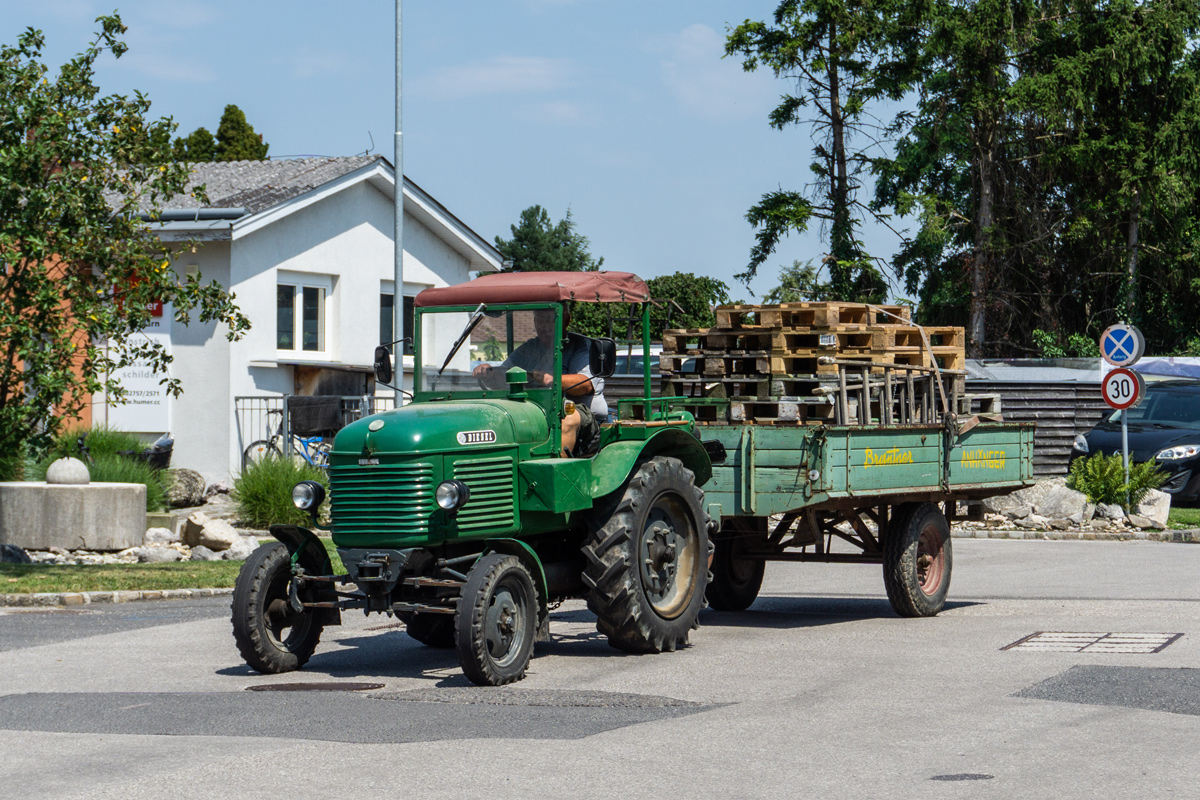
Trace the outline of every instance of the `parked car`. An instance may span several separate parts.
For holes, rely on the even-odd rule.
[[[1124,412],[1115,411],[1086,434],[1076,436],[1073,447],[1072,459],[1097,453],[1112,454],[1121,452],[1121,420],[1123,412],[1127,416],[1130,457],[1132,462],[1154,461],[1170,476],[1160,489],[1173,496],[1173,502],[1193,502],[1200,499],[1200,382],[1187,380],[1168,380],[1147,383],[1146,397],[1139,405]]]

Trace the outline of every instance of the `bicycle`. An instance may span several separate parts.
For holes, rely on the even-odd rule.
[[[321,435],[309,436],[300,436],[292,432],[290,436],[290,451],[292,456],[298,463],[302,461],[312,466],[324,469],[328,468],[328,455],[333,443]],[[285,435],[282,409],[267,410],[267,416],[278,415],[280,419],[277,431],[270,439],[256,440],[247,447],[243,455],[243,469],[268,457],[282,458]]]

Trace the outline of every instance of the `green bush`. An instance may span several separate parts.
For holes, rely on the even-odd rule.
[[[22,445],[14,453],[6,454],[0,454],[0,481],[24,481],[29,471],[25,449]]]
[[[289,524],[305,525],[309,523],[309,514],[294,507],[291,497],[292,489],[296,483],[305,480],[316,480],[328,489],[328,477],[325,471],[292,458],[270,455],[250,465],[235,479],[232,495],[242,521],[255,527],[264,528],[272,524]]]
[[[1098,453],[1090,457],[1078,459],[1072,463],[1067,483],[1069,487],[1084,493],[1091,503],[1119,504],[1127,510],[1141,501],[1150,490],[1160,487],[1168,476],[1154,462],[1132,463],[1130,467],[1130,483],[1125,484],[1122,456],[1118,453],[1108,456]],[[1129,505],[1125,505],[1127,493]]]
[[[147,487],[146,502],[148,512],[164,511],[166,504],[166,491],[161,472],[140,460],[119,455],[123,451],[141,452],[146,444],[136,435],[103,426],[88,428],[77,426],[59,435],[45,457],[30,464],[27,470],[27,480],[43,481],[51,462],[63,457],[73,457],[88,462],[81,453],[78,444],[79,437],[83,437],[91,459],[88,468],[92,483],[141,483]]]

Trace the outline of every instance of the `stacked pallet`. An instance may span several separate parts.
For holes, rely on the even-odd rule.
[[[665,331],[660,361],[665,395],[686,398],[683,404],[701,423],[818,424],[870,421],[923,421],[933,418],[939,390],[932,383],[938,370],[945,371],[944,391],[960,395],[965,356],[963,328],[951,327],[919,327],[913,324],[909,307],[896,305],[873,306],[836,302],[806,302],[777,305],[742,305],[718,307],[716,327]]]

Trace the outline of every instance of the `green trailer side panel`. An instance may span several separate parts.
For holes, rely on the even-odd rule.
[[[976,428],[961,436],[951,449],[949,463],[950,484],[972,484],[1020,481],[1030,479],[1032,471],[1031,440],[1023,443],[1020,430]]]
[[[901,489],[940,488],[942,472],[941,429],[898,427],[891,429],[842,429],[830,432],[827,438],[826,474],[830,493],[864,495]]]
[[[705,487],[706,503],[720,504],[724,516],[764,516],[844,498],[866,498],[926,492],[944,493],[948,488],[942,483],[947,464],[944,455],[945,429],[939,426],[791,428],[745,425],[702,429],[703,438],[720,441],[728,452],[724,462],[714,465],[713,480]],[[984,423],[960,436],[949,452],[949,491],[984,495],[1019,487],[1032,480],[1033,426]]]
[[[724,516],[744,515],[767,516],[810,504],[814,499],[808,492],[808,482],[804,471],[782,468],[760,468],[753,470],[751,485],[747,492],[746,477],[741,469],[726,465],[714,465],[712,478],[704,488],[706,504],[720,504]],[[753,507],[748,503],[753,495]]]

